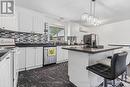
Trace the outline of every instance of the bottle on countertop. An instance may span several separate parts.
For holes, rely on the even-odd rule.
[[[69,39],[68,41],[68,45],[71,45],[71,43]]]
[[[80,43],[80,45],[83,45],[83,40],[81,40]]]
[[[82,48],[84,47],[83,43],[84,45],[83,41],[82,39],[79,45],[81,45],[81,49]]]

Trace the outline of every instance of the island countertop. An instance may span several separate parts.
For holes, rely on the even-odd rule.
[[[73,46],[71,47],[64,47],[61,49],[71,50],[72,51],[76,51],[88,53],[92,54],[97,53],[108,51],[113,50],[124,48],[121,46],[115,46],[117,47],[111,46],[105,46],[102,48],[92,48],[80,46]]]

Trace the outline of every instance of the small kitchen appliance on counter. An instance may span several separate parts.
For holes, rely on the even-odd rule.
[[[103,48],[103,45],[98,45],[97,39],[97,35],[95,34],[87,34],[89,35],[84,35],[83,40],[83,41],[85,45],[85,47],[96,48]]]
[[[89,35],[84,35],[83,39],[84,43],[85,44],[90,47],[92,47],[96,46],[96,34],[87,34]]]
[[[75,45],[77,42],[77,37],[75,36],[67,36],[67,41],[68,45]]]

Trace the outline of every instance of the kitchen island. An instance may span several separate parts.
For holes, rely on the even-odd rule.
[[[114,50],[121,49],[122,47],[105,46],[102,48],[89,48],[82,46],[75,46],[71,47],[65,47],[62,49],[69,50],[68,55],[69,59],[68,60],[68,73],[70,81],[76,85],[78,87],[97,87],[103,80],[104,79],[100,77],[93,73],[88,71],[87,69],[86,71],[86,67],[97,63],[97,61],[98,61],[107,57],[108,56],[112,56],[114,52]]]

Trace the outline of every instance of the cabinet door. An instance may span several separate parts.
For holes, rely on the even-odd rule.
[[[61,48],[64,46],[57,46],[57,63],[63,62],[67,60],[68,60],[68,50],[65,50]]]
[[[31,14],[27,12],[23,13],[19,12],[18,15],[19,13],[19,21],[18,19],[19,25],[19,31],[26,32],[31,32],[32,30],[32,25],[33,27],[32,22],[32,18],[33,18]]]
[[[19,66],[18,59],[20,54],[20,50],[16,50],[18,51],[14,52],[14,57],[13,55],[14,61],[14,87],[17,87],[18,75],[18,67],[19,69],[18,64]]]
[[[37,47],[36,50],[36,66],[42,66],[43,64],[43,47]]]
[[[64,61],[68,60],[68,50],[65,50],[61,48],[64,46],[57,46],[57,63],[62,62],[66,62]]]
[[[61,47],[62,51],[62,56],[64,60],[64,61],[68,60],[68,50],[62,49]]]
[[[39,33],[43,33],[44,31],[44,22],[42,17],[38,16],[34,16],[33,19],[33,32]]]
[[[35,54],[35,48],[33,47],[27,47],[26,50],[26,68],[29,69],[33,68],[35,65],[35,61],[36,63],[35,59],[36,55]]]
[[[64,60],[63,57],[63,53],[61,48],[63,47],[61,46],[57,46],[57,63],[59,63],[63,61]]]
[[[0,19],[0,28],[5,27],[5,29],[9,30],[16,31],[18,30],[17,19],[17,15],[15,14],[10,17],[8,16],[1,16]]]
[[[11,84],[11,80],[12,82],[11,77],[11,70],[10,63],[10,59],[6,59],[6,57],[4,60],[0,61],[0,87],[12,87]]]
[[[20,52],[18,56],[18,68],[21,72],[21,70],[25,70],[26,62],[26,48],[19,48]]]

